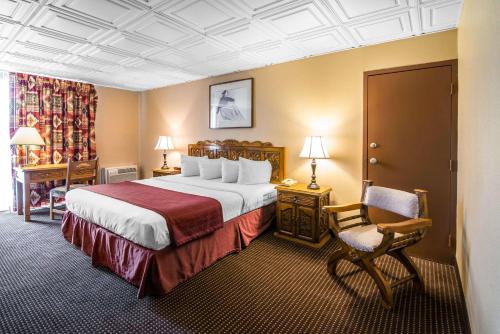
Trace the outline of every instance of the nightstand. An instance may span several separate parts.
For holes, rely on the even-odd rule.
[[[174,168],[162,169],[161,168],[155,169],[153,171],[153,177],[163,176],[180,174],[181,172],[180,168],[176,167],[172,167]]]
[[[275,236],[308,246],[315,248],[321,248],[330,238],[328,231],[329,219],[328,214],[322,213],[321,208],[330,204],[331,187],[322,186],[317,190],[308,189],[306,184],[297,184],[289,187],[283,186],[277,186],[278,195],[277,210],[277,230],[274,234]]]

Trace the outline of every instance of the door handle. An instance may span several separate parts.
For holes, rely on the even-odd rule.
[[[369,144],[370,148],[374,149],[378,147],[379,145],[377,143],[373,142]]]
[[[369,159],[369,163],[373,165],[377,164],[378,162],[379,161],[375,158],[373,157]]]

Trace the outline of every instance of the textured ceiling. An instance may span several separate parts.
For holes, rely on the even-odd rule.
[[[22,1],[0,0],[0,69],[41,74],[91,82],[96,84],[135,90],[144,90],[316,55],[439,31],[456,27],[463,0],[197,0],[70,0]]]

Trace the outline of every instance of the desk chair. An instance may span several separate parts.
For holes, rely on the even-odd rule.
[[[64,210],[59,210],[54,207],[55,199],[60,198],[65,198],[66,193],[70,190],[83,187],[88,186],[90,181],[93,184],[97,184],[98,168],[98,157],[97,159],[86,161],[69,161],[68,164],[66,178],[66,184],[63,186],[57,187],[50,190],[50,219],[54,220],[54,214],[64,214]]]

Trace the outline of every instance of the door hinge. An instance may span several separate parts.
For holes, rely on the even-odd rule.
[[[451,248],[452,246],[452,236],[453,235],[449,234],[448,239],[448,247]]]
[[[450,95],[453,95],[454,91],[454,85],[452,81],[450,84]]]
[[[457,166],[458,164],[456,160],[449,160],[449,171],[452,172],[456,172],[457,170]]]

